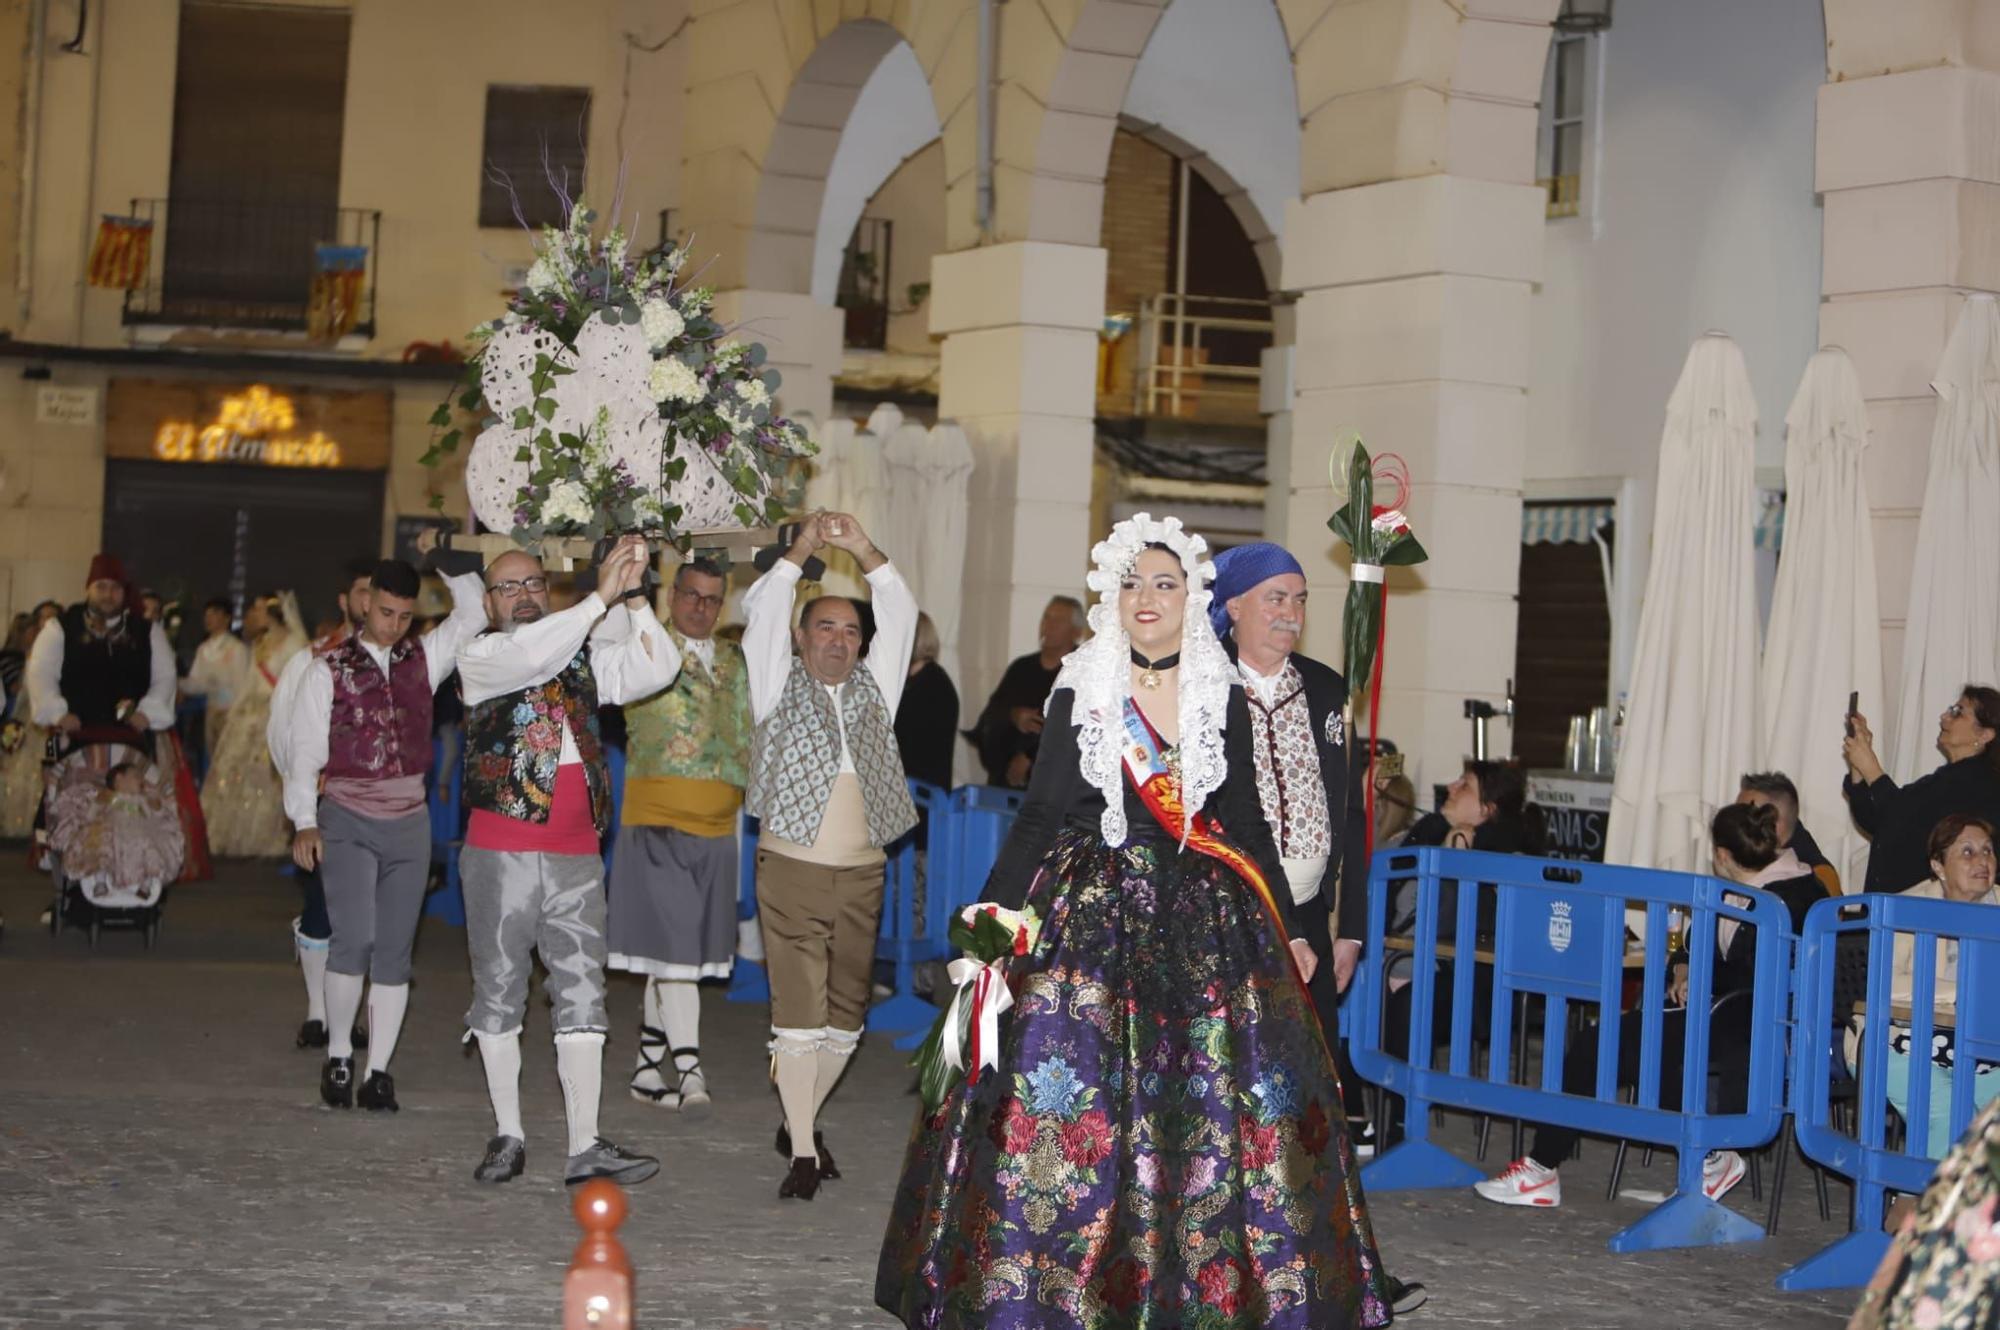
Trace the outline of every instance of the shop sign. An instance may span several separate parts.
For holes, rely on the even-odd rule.
[[[94,426],[98,418],[98,393],[95,388],[40,384],[36,391],[36,423],[75,426]]]
[[[238,386],[113,381],[107,425],[107,455],[177,463],[255,465],[289,468],[379,469],[387,462],[390,411],[388,392],[334,392],[256,384]]]
[[[1541,808],[1546,822],[1546,857],[1603,862],[1613,783],[1612,777],[1560,771],[1529,771],[1527,798]]]

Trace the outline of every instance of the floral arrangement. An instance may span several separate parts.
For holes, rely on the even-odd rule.
[[[950,963],[947,971],[956,988],[953,998],[938,1017],[910,1064],[919,1070],[919,1082],[927,1113],[935,1114],[961,1073],[976,1085],[982,1068],[998,1068],[999,1018],[1013,1004],[1005,973],[1008,960],[1028,954],[1040,936],[1041,921],[1034,910],[1011,911],[987,902],[966,907],[950,926],[949,941],[964,954]]]
[[[733,339],[711,312],[713,292],[684,278],[687,250],[670,245],[634,256],[626,232],[614,225],[599,235],[597,213],[575,201],[566,227],[544,227],[535,242],[536,258],[503,315],[475,330],[463,384],[430,417],[439,435],[423,460],[434,467],[457,448],[465,431],[455,424],[460,412],[477,414],[481,427],[467,464],[467,488],[480,521],[530,546],[549,536],[588,538],[635,531],[682,545],[693,530],[753,526],[782,518],[795,460],[815,451],[802,429],[773,408],[780,377],[759,344]]]

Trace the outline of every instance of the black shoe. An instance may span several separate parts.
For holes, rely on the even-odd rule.
[[[300,1027],[296,1037],[296,1047],[303,1049],[328,1047],[329,1035],[325,1023],[320,1020],[306,1020]]]
[[[352,1027],[351,1034],[352,1046],[358,1050],[368,1049],[369,1039],[368,1029],[358,1023]]]
[[[371,1071],[358,1091],[357,1100],[360,1107],[368,1110],[394,1112],[399,1111],[393,1079],[389,1074],[378,1071]]]
[[[473,1173],[475,1181],[487,1184],[503,1183],[521,1175],[525,1166],[525,1143],[521,1138],[503,1134],[490,1140],[483,1158]]]
[[[575,1185],[597,1178],[605,1178],[621,1185],[635,1185],[652,1177],[659,1172],[659,1162],[656,1158],[638,1153],[617,1145],[600,1136],[585,1150],[569,1157],[566,1164],[565,1185]]]
[[[842,1176],[826,1145],[823,1132],[815,1130],[814,1136],[820,1180],[837,1180]],[[775,1143],[776,1150],[782,1157],[793,1158],[792,1139],[788,1126],[781,1124],[778,1130]]]
[[[779,1193],[781,1199],[812,1200],[820,1186],[821,1174],[818,1161],[811,1157],[797,1157],[792,1160],[790,1171],[781,1185]]]
[[[1389,1298],[1393,1313],[1397,1316],[1403,1316],[1418,1309],[1427,1302],[1428,1296],[1425,1286],[1419,1282],[1404,1282],[1392,1276],[1385,1276]]]
[[[338,1058],[328,1057],[323,1064],[320,1086],[321,1098],[327,1106],[339,1108],[351,1108],[353,1104],[353,1066],[351,1058]]]

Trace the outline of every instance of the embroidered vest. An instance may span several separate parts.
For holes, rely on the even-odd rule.
[[[1288,662],[1278,679],[1273,705],[1266,707],[1253,687],[1244,688],[1251,714],[1254,761],[1260,800],[1282,857],[1308,859],[1326,857],[1331,851],[1329,813],[1318,749],[1303,681],[1296,667]]]
[[[916,817],[887,706],[870,670],[857,667],[842,690],[838,716],[832,695],[795,659],[778,706],[756,730],[747,807],[775,835],[802,846],[815,844],[822,818],[840,768],[842,723],[863,796],[871,845],[884,847],[915,825]]]
[[[71,712],[88,728],[118,724],[117,705],[122,701],[137,702],[145,696],[151,685],[151,658],[150,623],[128,612],[117,629],[105,637],[94,636],[87,626],[85,607],[77,604],[60,616],[65,642],[58,687]]]
[[[433,697],[422,643],[406,637],[391,648],[386,676],[355,634],[324,655],[335,687],[329,730],[329,755],[324,774],[329,777],[376,779],[426,775],[431,768]]]
[[[628,778],[674,777],[721,782],[742,789],[749,781],[751,723],[745,659],[740,648],[728,642],[715,642],[713,674],[686,648],[685,639],[668,629],[682,655],[682,668],[674,683],[659,694],[626,708]]]
[[[582,759],[595,827],[601,835],[609,826],[610,792],[597,721],[598,695],[586,645],[558,675],[540,684],[479,703],[467,713],[464,797],[467,806],[522,821],[545,824],[549,821],[562,749],[561,736],[567,726]]]

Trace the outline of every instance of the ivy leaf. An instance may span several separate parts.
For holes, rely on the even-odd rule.
[[[530,427],[532,420],[529,409],[525,407],[517,407],[513,413],[512,422],[512,428],[519,430],[525,430]]]
[[[462,437],[462,431],[458,429],[452,429],[441,437],[436,446],[446,452],[455,452]]]
[[[459,406],[468,411],[476,410],[481,400],[481,390],[475,386],[462,393],[459,398]]]
[[[552,398],[543,397],[538,400],[535,406],[536,412],[544,422],[551,421],[556,411],[556,404]]]
[[[434,467],[441,461],[441,452],[436,446],[432,446],[419,459],[421,465],[428,467]]]
[[[443,513],[445,504],[444,496],[440,493],[431,495],[428,504],[432,511]]]
[[[514,459],[517,463],[528,463],[532,461],[532,451],[527,445],[522,445],[517,450]]]
[[[448,401],[439,404],[430,417],[428,423],[434,427],[443,427],[449,425],[451,418],[451,409]]]
[[[667,479],[671,482],[678,482],[684,477],[687,466],[686,458],[675,458],[667,463],[664,469]]]

